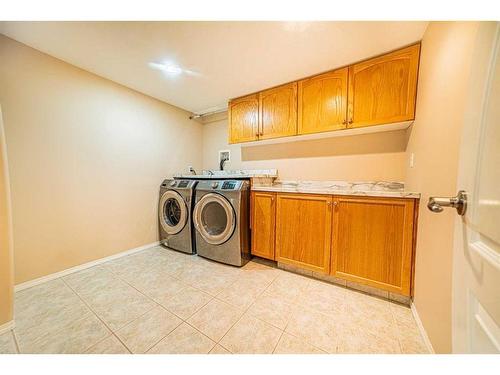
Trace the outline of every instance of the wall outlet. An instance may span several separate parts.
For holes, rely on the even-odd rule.
[[[414,168],[415,162],[415,154],[413,153],[410,154],[409,164],[410,168]]]

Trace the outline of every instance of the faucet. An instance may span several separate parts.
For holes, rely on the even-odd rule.
[[[220,161],[220,171],[223,171],[224,170],[224,166],[225,162],[229,159],[227,158],[222,158]]]

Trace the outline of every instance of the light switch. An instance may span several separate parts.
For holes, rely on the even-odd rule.
[[[410,154],[410,158],[409,162],[410,168],[413,168],[415,164],[415,154],[413,153]]]

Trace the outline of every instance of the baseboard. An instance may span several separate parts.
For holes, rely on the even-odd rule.
[[[65,276],[69,274],[93,267],[100,264],[113,260],[136,253],[155,246],[157,246],[161,243],[159,241],[155,241],[155,242],[148,244],[132,249],[127,250],[113,255],[79,265],[68,269],[44,276],[15,285],[14,289],[16,293],[17,292],[34,286],[52,280]]]
[[[425,329],[419,316],[416,307],[412,301],[411,306],[411,310],[417,325],[425,344],[427,348],[431,354],[435,354],[433,347]]]
[[[0,335],[1,335],[9,331],[14,329],[15,328],[15,324],[14,320],[12,320],[8,322],[1,325],[0,326]]]

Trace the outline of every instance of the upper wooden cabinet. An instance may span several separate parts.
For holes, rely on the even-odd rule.
[[[344,68],[302,80],[298,82],[298,134],[308,134],[341,129],[346,128],[347,118],[348,68]]]
[[[332,220],[332,196],[301,194],[278,194],[276,210],[276,261],[290,264],[321,273],[328,274],[330,265],[331,224]]]
[[[259,93],[259,139],[266,139],[293,135],[297,135],[297,83],[295,82],[289,84],[270,89]]]
[[[420,43],[343,68],[259,92],[259,93],[230,101],[229,106],[230,143],[234,143],[339,130],[410,121],[414,119],[420,49]]]
[[[410,295],[412,268],[412,256],[414,232],[414,209],[415,201],[411,199],[388,198],[348,197],[334,197],[334,224],[333,229],[331,274],[337,277],[404,295]]]
[[[258,95],[255,94],[231,100],[228,107],[228,116],[230,129],[229,134],[229,139],[230,143],[235,143],[253,141],[258,139],[258,124],[259,104]]]
[[[252,254],[266,259],[275,260],[275,225],[276,193],[268,192],[251,192],[251,228],[252,232],[251,249]]]
[[[348,112],[348,127],[352,128],[406,121],[414,119],[420,44],[416,44],[400,50],[353,65],[349,69]]]

